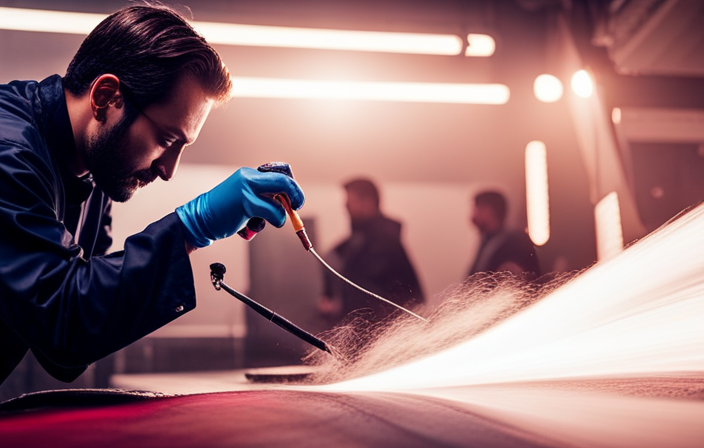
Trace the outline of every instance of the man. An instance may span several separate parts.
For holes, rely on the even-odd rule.
[[[124,251],[105,255],[110,245],[111,201],[127,201],[136,190],[158,178],[169,180],[175,173],[183,150],[196,139],[212,107],[231,98],[230,76],[215,50],[180,15],[165,6],[142,5],[127,7],[109,16],[91,32],[73,58],[64,77],[53,75],[41,81],[16,81],[0,86],[0,295],[0,383],[5,379],[30,349],[49,374],[65,382],[74,380],[93,362],[131,343],[195,308],[195,294],[189,252],[231,235],[256,216],[282,227],[286,212],[271,197],[278,192],[288,195],[295,209],[303,206],[303,194],[292,178],[282,174],[242,168],[209,192],[203,194],[125,241]]]
[[[354,179],[344,184],[347,196],[346,204],[351,226],[351,235],[334,248],[329,258],[341,274],[362,287],[404,307],[410,307],[421,304],[424,300],[423,294],[414,269],[401,242],[401,223],[386,217],[381,213],[379,192],[374,183],[367,179]],[[393,312],[396,308],[356,289],[326,271],[324,295],[319,304],[319,311],[332,323],[337,323],[351,312],[357,310],[365,313],[365,318],[371,321],[379,321]]]
[[[507,210],[506,200],[502,194],[494,191],[486,191],[478,194],[474,197],[474,205],[471,216],[471,222],[479,230],[481,237],[481,244],[473,264],[468,274],[470,276],[479,272],[510,272],[514,274],[523,274],[533,278],[540,276],[540,268],[533,243],[525,232],[509,230],[505,228],[505,221]]]

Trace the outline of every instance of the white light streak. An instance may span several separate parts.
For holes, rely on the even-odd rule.
[[[247,25],[207,22],[194,22],[193,24],[210,43],[233,45],[301,48],[399,53],[443,55],[458,55],[462,50],[462,41],[457,35],[356,31]]]
[[[534,82],[534,93],[537,99],[543,102],[550,103],[558,101],[563,96],[563,86],[561,81],[555,76],[547,74],[542,74],[537,77]]]
[[[530,307],[464,343],[429,357],[375,374],[324,387],[333,390],[399,390],[410,391],[434,388],[556,379],[678,374],[704,372],[704,327],[701,323],[704,297],[704,205],[699,207],[625,250],[617,256],[597,264]]]
[[[467,39],[468,45],[465,51],[465,56],[470,57],[488,57],[493,55],[495,51],[495,40],[490,35],[482,34],[468,34]]]
[[[242,98],[297,98],[411,102],[482,104],[504,104],[509,100],[510,92],[507,86],[500,84],[407,83],[401,82],[358,82],[326,81],[262,78],[233,77],[234,96]]]
[[[526,192],[528,223],[528,232],[531,239],[535,245],[540,246],[544,245],[550,239],[550,224],[548,180],[546,145],[540,141],[530,141],[526,147],[525,154],[526,184]]]
[[[596,238],[597,244],[597,256],[599,261],[601,261],[615,256],[623,250],[623,240],[620,208],[618,196],[616,192],[611,192],[599,201],[595,207]]]
[[[408,33],[356,31],[268,26],[193,21],[192,25],[203,34],[210,43],[230,45],[343,50],[441,55],[459,55],[463,45],[460,36],[449,34]],[[107,15],[98,14],[13,8],[0,7],[0,29],[24,31],[75,34],[86,35]],[[476,47],[471,56],[490,56],[493,52],[491,36],[470,34],[468,38],[471,46]]]
[[[592,77],[590,75],[586,70],[579,70],[572,76],[571,83],[572,88],[575,94],[583,98],[587,98],[591,96],[593,92],[594,88]]]
[[[0,7],[0,29],[24,31],[87,35],[108,15],[102,14],[82,13],[14,8]]]

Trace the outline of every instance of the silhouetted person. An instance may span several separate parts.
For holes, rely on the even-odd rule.
[[[424,299],[422,291],[414,269],[401,242],[401,223],[384,216],[380,209],[380,199],[378,190],[374,183],[366,179],[355,179],[343,184],[347,194],[346,207],[350,216],[351,235],[332,250],[328,257],[331,263],[341,274],[362,287],[402,306],[409,307],[422,303]],[[395,308],[354,288],[326,271],[324,296],[319,305],[320,312],[333,323],[337,323],[352,311],[361,309],[371,312],[363,317],[374,321],[379,320],[389,315]]]
[[[530,278],[537,278],[541,273],[534,245],[527,234],[523,231],[509,230],[505,228],[505,220],[507,212],[507,205],[506,200],[502,194],[494,191],[486,191],[475,195],[471,218],[472,224],[477,227],[481,235],[481,244],[468,275],[472,275],[479,272],[510,272],[514,274],[526,273]]]

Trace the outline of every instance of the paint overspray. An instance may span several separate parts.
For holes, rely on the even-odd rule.
[[[366,332],[358,342],[359,326],[352,321],[324,336],[345,355],[342,359],[326,359],[311,353],[307,361],[321,367],[315,390],[350,393],[375,391],[418,394],[453,401],[471,411],[552,437],[558,445],[587,446],[699,446],[704,438],[704,334],[704,206],[700,205],[684,213],[613,258],[574,275],[568,275],[541,287],[499,276],[485,276],[447,293],[444,304],[423,323],[399,315]],[[606,382],[615,385],[606,391],[601,385]],[[683,400],[691,395],[699,400]]]

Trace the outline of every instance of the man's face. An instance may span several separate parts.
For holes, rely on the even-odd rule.
[[[195,141],[212,107],[213,100],[209,99],[195,80],[188,76],[183,78],[177,83],[171,96],[165,102],[150,105],[140,112],[132,122],[124,113],[124,107],[118,120],[112,124],[107,123],[94,134],[87,138],[86,149],[83,160],[98,186],[116,202],[123,202],[131,198],[136,190],[147,185],[158,177],[168,181],[175,174],[183,149]]]
[[[376,205],[369,199],[361,196],[352,190],[347,190],[347,195],[346,206],[351,222],[362,222],[373,218],[377,213]]]
[[[493,210],[490,206],[482,205],[475,205],[470,218],[473,225],[483,234],[494,233],[500,225],[500,223]]]
[[[128,138],[130,129],[133,122],[124,114],[118,123],[107,129],[102,129],[96,134],[89,137],[84,162],[91,173],[96,183],[109,197],[118,202],[123,202],[129,199],[139,187],[146,185],[152,181],[156,176],[152,169],[144,169],[134,172],[130,162],[122,157],[128,144]]]

